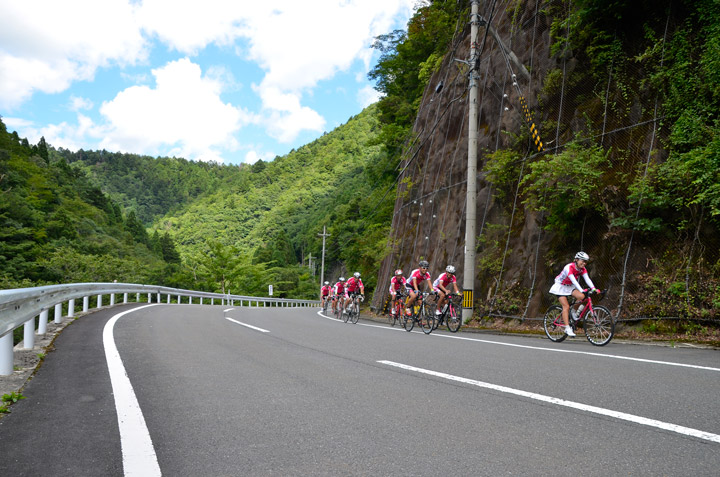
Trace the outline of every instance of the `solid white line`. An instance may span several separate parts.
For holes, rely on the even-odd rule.
[[[226,319],[239,325],[244,326],[248,328],[254,329],[254,330],[266,333],[269,333],[269,331],[264,329],[243,323],[228,317],[226,317]]]
[[[452,335],[442,334],[434,334],[433,336],[491,344],[521,348],[562,353],[569,353],[625,360],[664,365],[691,368],[720,372],[720,368],[680,363],[646,359],[605,354],[592,352],[541,347],[508,343]]]
[[[150,304],[120,313],[112,317],[106,324],[103,331],[103,341],[114,397],[119,427],[123,461],[124,476],[160,476],[161,473],[154,448],[141,410],[132,386],[123,364],[114,340],[114,326],[118,319],[124,315],[158,304]]]
[[[377,363],[434,376],[501,392],[515,395],[548,403],[610,417],[639,424],[657,428],[713,442],[720,443],[720,435],[643,417],[584,404],[511,388],[465,378],[390,361],[381,360]]]
[[[229,308],[225,310],[222,311],[224,312],[228,312],[233,310],[236,308]]]
[[[439,333],[432,333],[430,336],[461,340],[482,343],[528,349],[561,353],[577,354],[607,358],[625,360],[646,363],[688,368],[720,372],[720,368],[665,361],[653,360],[592,352],[563,349],[558,349],[501,342]],[[397,330],[397,328],[387,326],[364,324],[359,325],[392,330]],[[322,317],[336,321],[341,321],[334,318],[328,317],[317,312]]]

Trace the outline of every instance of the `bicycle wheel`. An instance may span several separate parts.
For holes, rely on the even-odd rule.
[[[592,313],[588,313],[584,316],[583,325],[588,341],[594,345],[599,346],[603,346],[610,342],[614,334],[614,330],[615,324],[611,313],[607,308],[600,306],[595,306]]]
[[[422,303],[418,317],[422,329],[425,334],[430,334],[436,327],[436,321],[432,307]]]
[[[445,314],[445,319],[447,327],[449,331],[454,333],[458,331],[462,324],[462,317],[457,315],[457,311],[452,304],[450,306]]]
[[[349,306],[351,307],[347,310],[344,309],[344,303],[342,306],[343,320],[346,324],[349,321],[351,309],[352,305]]]
[[[336,308],[334,313],[337,320],[342,320],[343,316],[343,311],[342,305],[341,307],[339,303],[336,304]]]
[[[397,307],[393,310],[389,311],[387,317],[388,321],[391,326],[395,326],[397,322],[398,318],[398,314],[393,314],[392,311],[398,312],[398,308]]]
[[[354,303],[352,304],[351,305],[351,314],[350,319],[353,324],[357,324],[359,320],[359,304],[355,303]]]
[[[563,308],[559,305],[554,305],[549,308],[544,317],[543,322],[544,331],[549,339],[554,342],[562,342],[567,336],[565,333],[561,314]]]
[[[414,323],[415,325],[416,318],[414,315],[408,316],[406,315],[404,318],[404,327],[406,331],[411,332],[414,327]]]

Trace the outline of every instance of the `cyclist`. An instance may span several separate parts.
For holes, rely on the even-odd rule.
[[[349,304],[351,300],[350,296],[358,294],[358,290],[362,301],[364,298],[364,286],[360,277],[362,275],[358,272],[355,272],[351,278],[347,280],[346,285],[346,289],[347,291],[345,301],[344,303],[346,311]]]
[[[440,315],[442,314],[443,306],[447,300],[446,296],[450,293],[447,288],[451,283],[456,294],[460,294],[457,285],[457,280],[455,275],[456,269],[453,265],[448,265],[445,270],[433,283],[433,290],[437,293],[439,297],[435,314]]]
[[[569,295],[575,297],[576,301],[575,309],[585,297],[583,289],[580,285],[578,280],[581,275],[592,291],[597,291],[589,276],[585,266],[589,260],[589,255],[582,251],[575,253],[574,261],[566,265],[558,276],[555,277],[555,281],[550,290],[551,294],[556,295],[563,309],[562,314],[563,321],[565,325],[565,332],[568,336],[572,337],[576,336],[569,323],[569,318],[570,306],[568,300]],[[573,316],[577,318],[578,312],[573,308]]]
[[[406,314],[409,316],[411,313],[411,309],[419,292],[420,294],[419,287],[421,282],[426,282],[428,285],[428,289],[432,290],[431,274],[428,272],[429,264],[427,261],[423,260],[419,262],[419,268],[412,271],[406,283],[406,287],[409,297],[407,304]]]
[[[391,314],[394,315],[396,314],[395,306],[398,292],[405,287],[407,281],[403,275],[402,269],[397,269],[394,273],[394,277],[392,278],[389,290],[391,297]]]
[[[332,289],[330,286],[329,281],[325,281],[323,287],[321,287],[321,307],[325,308],[324,307],[326,300],[329,299],[330,293]]]
[[[345,285],[345,277],[340,277],[336,283],[333,288],[334,299],[332,305],[333,312],[336,312],[338,304],[339,299],[346,298],[348,297],[347,292]]]

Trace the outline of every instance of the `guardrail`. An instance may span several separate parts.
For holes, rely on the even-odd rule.
[[[34,348],[35,326],[35,316],[39,317],[37,335],[45,335],[47,328],[49,310],[54,308],[54,323],[62,323],[63,318],[62,313],[63,304],[67,301],[68,317],[73,317],[75,313],[75,299],[83,298],[82,312],[87,312],[90,307],[90,297],[97,296],[97,308],[103,307],[103,296],[109,295],[109,305],[115,305],[116,294],[123,294],[123,303],[128,303],[129,294],[136,294],[136,301],[140,301],[140,295],[147,296],[148,303],[160,303],[164,294],[167,304],[173,303],[182,304],[185,298],[188,304],[193,304],[193,299],[198,299],[201,305],[206,298],[212,306],[218,299],[221,305],[235,306],[235,302],[239,302],[242,307],[246,301],[248,306],[264,307],[268,306],[283,307],[307,307],[320,305],[320,300],[301,300],[266,297],[255,297],[195,291],[148,285],[117,283],[79,283],[18,289],[0,290],[0,375],[9,375],[13,373],[13,331],[24,325],[24,349]]]

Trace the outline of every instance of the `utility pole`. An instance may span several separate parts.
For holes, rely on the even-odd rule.
[[[327,234],[326,232],[326,228],[324,225],[323,229],[323,233],[317,235],[322,236],[323,241],[322,248],[321,268],[320,281],[320,287],[322,288],[324,281],[324,269],[325,249],[326,237],[330,236],[332,234]]]
[[[478,33],[481,20],[479,13],[479,0],[472,0],[471,5],[471,39],[469,64],[470,68],[469,117],[468,123],[469,127],[468,156],[466,203],[466,222],[463,288],[463,302],[462,319],[465,323],[473,317],[473,297],[475,277],[476,253],[476,210],[477,180],[477,148],[478,116],[478,64],[477,58],[478,52]]]

